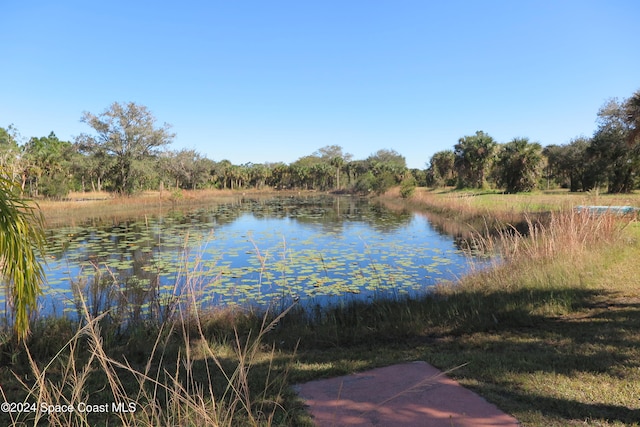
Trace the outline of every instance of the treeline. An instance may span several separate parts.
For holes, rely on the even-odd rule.
[[[53,132],[45,137],[33,137],[23,144],[18,143],[20,138],[15,127],[0,128],[0,166],[4,172],[20,182],[23,191],[33,197],[63,198],[71,191],[105,191],[127,194],[143,190],[216,188],[221,189],[245,189],[249,188],[296,189],[327,191],[381,192],[408,179],[412,182],[414,175],[424,176],[424,171],[407,169],[406,158],[393,150],[381,149],[363,160],[355,160],[338,145],[326,146],[291,163],[232,164],[229,160],[214,161],[203,156],[195,150],[168,150],[174,137],[168,124],[158,126],[153,116],[146,107],[133,103],[123,105],[115,103],[98,116],[85,111],[81,120],[92,128],[93,132],[79,135],[73,142],[60,140]]]
[[[456,186],[460,188],[478,188],[489,187],[502,189],[510,193],[529,191],[538,188],[564,187],[574,192],[602,188],[611,193],[628,193],[640,186],[640,91],[636,91],[631,97],[620,102],[613,99],[603,105],[597,115],[598,126],[592,137],[578,137],[564,145],[549,145],[543,148],[539,143],[530,141],[526,138],[515,138],[509,142],[500,145],[489,135],[479,130],[475,135],[462,137],[452,149],[438,152],[431,157],[427,172],[427,185],[432,186]]]
[[[64,198],[70,191],[107,191],[126,194],[144,190],[217,188],[222,189],[296,189],[361,193],[380,193],[395,185],[401,185],[402,195],[408,195],[415,186],[456,186],[460,188],[497,188],[512,193],[544,188],[566,187],[573,191],[586,191],[596,188],[605,188],[612,193],[629,192],[640,186],[640,90],[624,101],[610,100],[598,111],[598,128],[591,138],[579,137],[564,145],[542,146],[525,138],[516,138],[506,143],[499,143],[486,133],[478,130],[474,135],[462,137],[452,149],[438,152],[431,157],[426,169],[408,169],[405,157],[391,149],[382,149],[361,160],[355,160],[338,145],[329,145],[291,163],[251,163],[236,165],[227,160],[214,161],[193,150],[172,150],[168,148],[175,136],[167,124],[160,126],[146,107],[133,103],[123,104],[115,103],[99,115],[85,112],[81,118],[94,132],[81,134],[73,141],[62,141],[52,131],[47,137],[33,137],[21,145],[18,131],[11,126],[0,129],[0,167],[3,173],[18,181],[24,192],[32,197]]]

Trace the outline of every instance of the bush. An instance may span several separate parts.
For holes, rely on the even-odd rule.
[[[66,178],[57,176],[43,176],[40,181],[39,188],[40,194],[46,197],[54,199],[62,199],[66,197],[71,189],[69,181]]]
[[[415,190],[416,186],[416,180],[412,177],[408,177],[402,181],[400,189],[400,194],[402,198],[408,198],[412,196]]]
[[[376,175],[373,184],[373,189],[375,193],[379,195],[385,193],[389,189],[397,184],[396,178],[391,172],[387,171],[383,171]]]

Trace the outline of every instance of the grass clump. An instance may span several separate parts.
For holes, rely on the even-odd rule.
[[[260,319],[252,316],[252,327],[243,331],[232,326],[232,340],[211,338],[202,327],[207,324],[206,314],[184,317],[184,313],[162,324],[146,336],[133,332],[123,333],[118,341],[105,345],[101,323],[106,319],[106,312],[94,318],[85,308],[83,320],[78,323],[48,319],[41,324],[59,325],[53,336],[58,339],[71,335],[66,342],[46,342],[46,333],[35,328],[31,341],[14,350],[17,356],[0,374],[0,391],[5,402],[11,402],[14,408],[0,413],[0,424],[5,425],[45,424],[54,426],[97,425],[153,426],[221,426],[244,425],[251,426],[304,424],[304,418],[297,419],[282,404],[287,392],[287,371],[294,353],[282,355],[266,342],[265,337],[288,311],[275,316],[266,314]],[[4,343],[5,349],[22,344]]]

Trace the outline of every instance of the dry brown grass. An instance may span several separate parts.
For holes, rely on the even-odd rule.
[[[36,361],[25,346],[31,373],[24,380],[16,376],[26,391],[26,396],[20,405],[30,409],[11,412],[3,409],[10,425],[43,424],[54,426],[110,425],[114,422],[123,426],[168,426],[187,425],[209,427],[240,425],[252,426],[272,425],[275,413],[284,411],[279,402],[286,385],[286,372],[265,376],[262,395],[255,393],[255,384],[250,385],[252,368],[259,364],[273,365],[274,350],[264,352],[264,336],[287,315],[289,308],[269,322],[265,316],[259,330],[253,335],[245,336],[235,335],[235,341],[221,354],[218,347],[206,338],[197,315],[190,313],[188,319],[181,316],[173,321],[162,325],[152,346],[147,362],[141,366],[135,366],[125,359],[113,357],[105,347],[100,325],[107,312],[94,318],[85,307],[83,324],[72,337],[48,362]],[[176,337],[181,337],[177,355],[173,354]],[[7,396],[1,385],[0,392],[6,401],[16,400]],[[275,387],[275,398],[266,395],[266,390],[273,392]],[[172,370],[169,360],[176,360]]]
[[[573,209],[565,211],[552,212],[544,223],[539,220],[534,220],[525,214],[527,228],[523,233],[512,226],[495,234],[485,233],[478,233],[472,243],[478,247],[490,252],[498,252],[502,259],[512,262],[534,261],[545,259],[552,259],[559,256],[577,258],[595,247],[611,244],[622,238],[624,229],[636,218],[632,216],[598,215],[586,212],[578,213]]]
[[[187,209],[213,203],[227,203],[245,197],[270,197],[277,193],[265,190],[248,190],[244,191],[228,190],[182,190],[174,191],[166,190],[162,192],[156,191],[148,191],[132,196],[125,196],[119,197],[109,193],[103,192],[71,193],[66,200],[42,200],[37,202],[43,214],[47,228],[65,225],[76,225],[90,219],[111,219],[118,220],[137,216],[161,214],[171,209]],[[285,195],[289,193],[277,192],[278,195]]]

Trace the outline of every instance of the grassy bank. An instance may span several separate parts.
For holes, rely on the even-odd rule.
[[[608,196],[556,194],[512,195],[418,191],[408,205],[443,217],[489,224],[488,213],[505,221],[535,218],[536,211],[553,212],[543,224],[530,219],[527,238],[512,230],[477,239],[477,246],[501,252],[503,261],[491,269],[466,276],[457,283],[442,283],[434,293],[416,299],[376,300],[366,303],[348,303],[326,310],[295,306],[270,313],[235,311],[177,313],[165,322],[148,322],[121,330],[107,318],[87,318],[79,324],[58,319],[38,321],[26,347],[17,344],[7,335],[0,347],[0,386],[5,401],[98,405],[115,401],[134,404],[134,413],[57,413],[45,415],[44,424],[63,425],[101,424],[150,425],[310,425],[310,419],[289,386],[295,383],[410,360],[424,360],[444,370],[453,369],[452,376],[518,418],[526,426],[592,425],[597,426],[640,425],[640,268],[640,225],[628,218],[580,216],[568,208],[578,204],[620,204],[640,206],[638,195],[615,199]],[[0,424],[33,424],[35,413],[0,414]],[[401,208],[401,201],[391,193],[388,200]]]
[[[571,193],[566,190],[555,190],[543,192],[512,194],[504,194],[495,190],[477,191],[454,190],[450,188],[435,189],[418,188],[414,195],[407,203],[417,207],[423,207],[432,211],[445,212],[462,219],[483,215],[489,215],[493,217],[506,218],[510,215],[519,215],[523,213],[530,213],[567,210],[579,205],[594,205],[617,206],[629,205],[638,207],[640,202],[640,194],[612,194],[602,193],[596,190],[584,193]],[[396,191],[392,191],[387,194],[393,198],[397,198]]]
[[[640,226],[636,220],[610,217],[584,217],[567,210],[579,204],[640,206],[640,198],[636,195],[619,196],[555,194],[506,195],[422,191],[411,204],[454,217],[470,218],[484,215],[494,209],[497,217],[514,214],[524,216],[540,211],[555,212],[552,220],[543,225],[530,224],[530,237],[525,239],[505,232],[487,243],[501,246],[506,259],[504,265],[463,278],[456,286],[439,293],[446,302],[439,310],[452,310],[456,316],[441,323],[445,328],[444,334],[433,336],[432,342],[416,347],[416,356],[443,368],[467,364],[452,373],[454,377],[516,416],[524,425],[539,426],[558,425],[637,425],[640,421],[640,348],[637,333],[640,322],[640,243]]]

